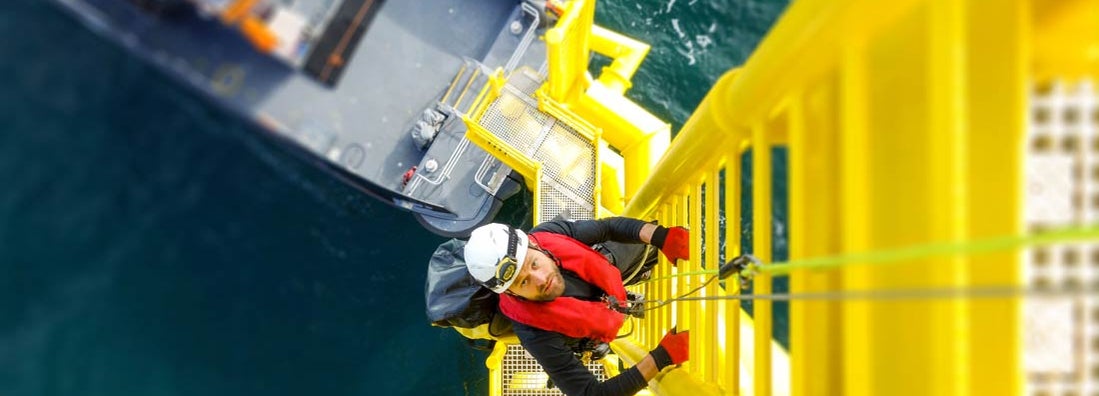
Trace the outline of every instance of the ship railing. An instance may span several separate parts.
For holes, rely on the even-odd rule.
[[[484,89],[479,85],[478,79],[484,78],[486,67],[473,59],[465,58],[462,66],[455,75],[448,87],[439,101],[439,105],[449,107],[459,114],[463,111],[458,107],[472,88],[477,91],[477,97],[470,103],[468,111],[473,111],[483,100]],[[419,172],[415,173],[407,189],[407,194],[412,194],[425,183],[429,185],[437,186],[447,180],[458,163],[457,159],[467,151],[470,143],[468,139],[463,137],[444,163],[441,171],[433,173],[433,178]],[[494,189],[481,181],[483,175],[475,178],[475,182],[490,193],[495,193]],[[491,161],[492,157],[486,157],[478,170],[480,174],[482,168],[490,167],[487,163]],[[454,103],[449,102],[454,94]]]
[[[524,2],[521,6],[522,13],[532,20],[523,35],[517,47],[503,68],[506,73],[513,71],[526,53],[536,37],[536,32],[541,22],[538,10],[533,7],[530,3]]]

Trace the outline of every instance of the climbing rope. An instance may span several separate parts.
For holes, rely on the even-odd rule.
[[[675,302],[710,300],[773,300],[780,301],[803,300],[842,300],[875,299],[890,300],[956,298],[1012,298],[1030,296],[1050,297],[1065,296],[1078,296],[1099,294],[1099,288],[1072,288],[1059,290],[1047,288],[1026,288],[1018,286],[984,286],[978,287],[890,290],[857,290],[791,293],[751,294],[691,297],[694,293],[708,285],[715,279],[725,279],[733,274],[738,276],[742,289],[747,289],[756,274],[768,274],[774,276],[787,276],[793,271],[803,269],[831,269],[851,265],[871,265],[890,264],[938,256],[957,255],[972,255],[1021,248],[1085,240],[1099,240],[1099,225],[1080,227],[1069,227],[1024,235],[1004,236],[960,242],[919,245],[902,248],[779,262],[765,265],[751,255],[741,255],[715,269],[682,272],[668,276],[649,279],[641,283],[672,279],[684,276],[711,275],[705,282],[686,293],[668,300],[645,300],[629,301],[634,304],[656,304],[644,307],[643,311],[654,310]]]
[[[802,269],[829,269],[853,265],[893,264],[908,261],[938,256],[959,255],[972,255],[1012,249],[1088,240],[1099,240],[1099,225],[1078,227],[1069,227],[1023,235],[1003,236],[959,242],[917,245],[897,249],[881,250],[777,262],[766,265],[756,264],[743,269],[748,271],[741,276],[747,276],[762,273],[774,276],[787,276],[792,271]],[[719,269],[705,269],[694,271],[687,271],[660,277],[651,278],[638,284],[697,275],[715,275],[719,273]]]
[[[1083,227],[1067,227],[1054,230],[1023,235],[1014,235],[948,243],[939,243],[913,246],[904,248],[798,260],[777,263],[757,268],[758,272],[778,276],[787,275],[792,271],[800,269],[824,269],[840,267],[852,264],[887,264],[938,256],[957,255],[972,255],[1013,249],[1084,240],[1099,240],[1099,224]]]

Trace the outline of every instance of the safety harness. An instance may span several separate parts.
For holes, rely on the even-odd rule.
[[[500,309],[503,314],[513,320],[539,329],[556,332],[574,338],[589,338],[608,343],[614,339],[626,316],[610,308],[607,302],[599,301],[586,301],[571,297],[562,296],[547,302],[530,301],[504,293],[500,299]],[[605,257],[583,243],[563,235],[545,232],[537,232],[528,235],[536,244],[550,253],[555,257],[560,268],[573,272],[584,281],[597,287],[609,296],[609,301],[627,302],[627,294],[622,282],[621,276],[617,269],[607,261]]]

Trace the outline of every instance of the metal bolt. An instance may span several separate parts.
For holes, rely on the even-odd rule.
[[[515,20],[510,24],[509,28],[511,33],[514,34],[518,34],[522,32],[522,24],[519,20]]]
[[[427,173],[432,173],[438,169],[438,164],[436,160],[432,158],[427,160],[424,165],[424,171]]]

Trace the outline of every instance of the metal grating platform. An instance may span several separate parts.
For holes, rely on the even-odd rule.
[[[555,387],[547,388],[548,378],[543,369],[531,355],[518,345],[509,345],[503,360],[503,370],[502,375],[503,379],[502,394],[506,396],[512,395],[518,396],[562,395],[561,391]],[[601,364],[597,363],[588,363],[587,368],[595,375],[599,381],[606,381],[606,375]]]
[[[1039,86],[1032,92],[1025,160],[1025,219],[1029,233],[1075,225],[1092,225],[1099,219],[1099,112],[1095,88],[1089,79],[1070,83],[1059,81]],[[1099,395],[1099,300],[1091,292],[1047,297],[1032,297],[1025,300],[1023,307],[1026,384],[1026,395]],[[1063,243],[1036,247],[1023,251],[1022,272],[1027,286],[1038,290],[1067,291],[1099,288],[1099,243]]]
[[[523,154],[541,163],[543,172],[539,188],[541,206],[539,222],[547,221],[566,210],[570,213],[570,217],[577,220],[594,218],[595,206],[595,146],[571,127],[540,111],[533,96],[534,91],[540,86],[541,80],[531,70],[520,70],[512,75],[500,96],[487,109],[479,121],[485,128]]]

